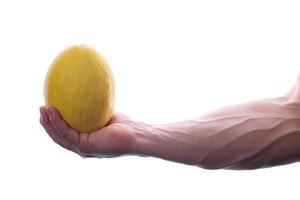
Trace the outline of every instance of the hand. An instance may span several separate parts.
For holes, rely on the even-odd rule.
[[[56,143],[65,148],[78,154],[83,157],[112,157],[121,155],[129,153],[135,142],[135,138],[132,132],[132,127],[134,124],[134,122],[124,115],[118,114],[114,114],[108,125],[101,129],[90,133],[80,133],[76,130],[70,127],[62,118],[59,112],[53,107],[49,106],[45,106],[40,108],[41,115],[40,122],[48,134]]]

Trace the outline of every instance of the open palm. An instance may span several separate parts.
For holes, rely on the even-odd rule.
[[[80,133],[76,130],[70,127],[63,119],[57,109],[53,107],[49,106],[45,106],[40,108],[41,115],[40,122],[48,134],[55,142],[61,146],[78,154],[83,157],[111,157],[129,153],[131,148],[134,144],[135,138],[132,132],[132,126],[134,122],[124,115],[118,114],[114,114],[108,125],[101,129],[94,132],[88,133]]]

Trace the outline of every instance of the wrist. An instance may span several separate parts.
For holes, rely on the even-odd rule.
[[[133,131],[135,138],[135,142],[132,149],[132,154],[144,156],[151,156],[167,160],[188,164],[197,164],[194,153],[198,151],[198,146],[194,144],[195,142],[193,139],[192,133],[187,133],[186,128],[191,124],[187,123],[181,124],[185,129],[183,130],[175,124],[161,125],[155,125],[138,122],[134,125]]]
[[[132,146],[131,147],[131,153],[146,156],[150,156],[153,154],[153,150],[157,145],[158,147],[159,142],[156,138],[158,133],[157,134],[156,126],[142,122],[137,121],[139,122],[133,122],[131,131],[134,137],[134,141]]]

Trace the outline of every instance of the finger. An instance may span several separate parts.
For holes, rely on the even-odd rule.
[[[50,137],[54,142],[67,149],[74,152],[77,152],[75,147],[67,140],[57,133],[56,129],[54,128],[50,122],[49,117],[44,107],[42,107],[40,108],[41,116],[40,121],[42,126],[43,126]]]
[[[64,137],[73,144],[78,147],[79,147],[80,143],[80,136],[78,132],[67,125],[67,124],[62,118],[58,111],[53,107],[50,106],[46,108],[46,111],[49,115],[49,119],[57,133],[63,136]]]
[[[41,116],[40,121],[42,125],[45,129],[46,131],[53,140],[54,138],[56,143],[57,139],[56,130],[52,126],[49,120],[48,115],[45,110],[45,108],[40,108]]]
[[[40,109],[41,113],[41,123],[50,137],[54,140],[53,141],[62,146],[65,148],[69,149],[71,146],[71,144],[66,140],[58,135],[55,129],[51,124],[49,120],[48,114],[46,113],[45,108],[42,108]]]

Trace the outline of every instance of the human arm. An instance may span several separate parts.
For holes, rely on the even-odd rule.
[[[53,139],[60,145],[85,157],[108,157],[129,154],[136,154],[146,156],[152,156],[172,161],[199,166],[204,168],[213,169],[227,168],[238,169],[250,169],[290,163],[299,160],[300,156],[300,109],[298,93],[298,84],[285,96],[278,98],[261,100],[239,105],[226,107],[202,116],[197,119],[168,124],[153,125],[125,118],[114,116],[113,120],[104,128],[98,131],[92,133],[86,134],[79,133],[66,125],[54,108],[49,108],[48,115],[44,113],[46,109],[42,107],[42,124]]]
[[[290,103],[286,97],[281,98],[267,99],[234,106],[230,106],[223,108],[194,120],[189,120],[176,123],[161,125],[157,125],[153,128],[148,129],[152,131],[137,131],[137,140],[135,150],[138,154],[149,155],[161,158],[211,169],[229,168],[236,169],[250,169],[285,164],[300,160],[300,114],[298,105]],[[148,130],[144,127],[143,130]]]

